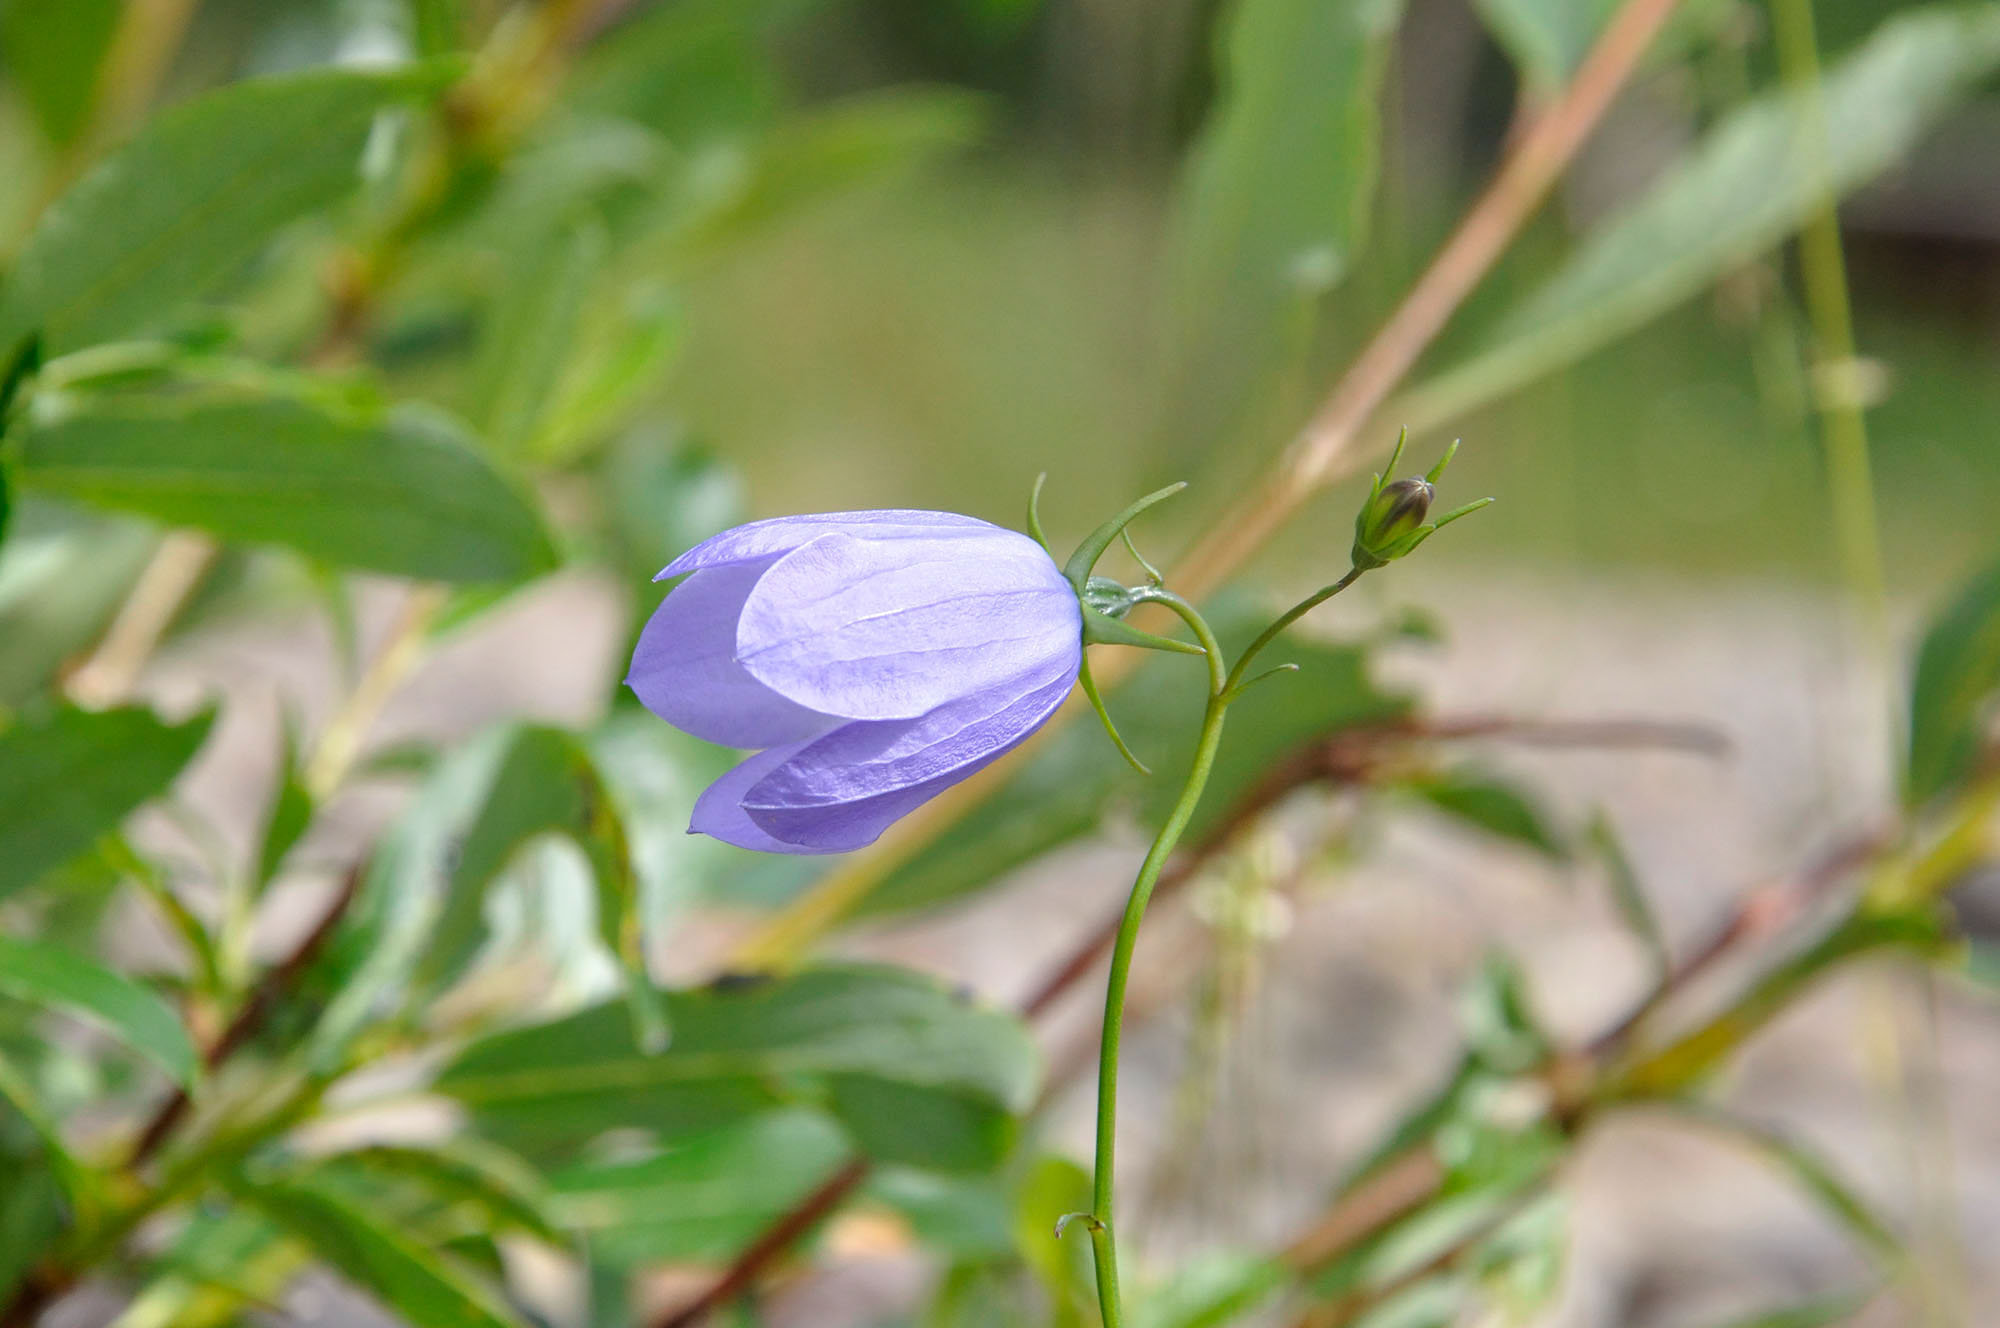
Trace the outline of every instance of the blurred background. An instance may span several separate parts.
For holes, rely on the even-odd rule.
[[[623,0],[0,0],[0,245],[17,305],[64,191],[164,110],[257,75],[441,61],[450,95],[369,129],[353,194],[273,228],[113,335],[45,335],[0,556],[0,708],[140,702],[175,720],[220,706],[201,756],[130,832],[207,919],[227,917],[232,863],[257,856],[273,786],[299,771],[315,813],[242,943],[265,961],[285,955],[351,863],[405,818],[421,778],[512,722],[657,743],[618,685],[658,565],[735,520],[799,511],[934,506],[1016,525],[1036,474],[1059,548],[1140,493],[1185,478],[1191,491],[1146,519],[1140,546],[1168,564],[1264,475],[1568,81],[1617,6],[1608,0]],[[1462,437],[1441,501],[1500,500],[1310,620],[1321,690],[1270,703],[1273,729],[1416,704],[1441,741],[1261,818],[1170,904],[1140,952],[1142,1021],[1128,1039],[1131,1240],[1162,1277],[1310,1228],[1331,1186],[1451,1070],[1466,1042],[1528,1034],[1581,1046],[1646,993],[1646,967],[1592,826],[1610,821],[1673,950],[1698,943],[1743,895],[1893,816],[1908,652],[1937,605],[2000,548],[2000,10],[1874,0],[1813,0],[1828,95],[1824,144],[1770,132],[1781,81],[1773,8],[1748,0],[1687,0],[1539,208],[1355,446],[1376,464],[1404,423],[1420,468]],[[1893,1259],[1868,1246],[1870,1226],[1723,1140],[1636,1112],[1591,1132],[1561,1166],[1560,1205],[1509,1228],[1530,1253],[1467,1272],[1480,1300],[1399,1301],[1369,1324],[1983,1324],[2000,1322],[2000,1034],[1990,986],[1870,962],[1793,1006],[1715,1081],[1727,1109],[1817,1147],[1904,1238]],[[320,395],[448,410],[550,529],[530,575],[429,571],[439,555],[359,554],[172,500],[55,457],[63,394],[182,394],[293,375]],[[1025,999],[1121,899],[1146,838],[1143,796],[1107,785],[1060,828],[1018,819],[952,832],[818,949],[909,964],[1001,1004]],[[1013,1219],[912,1171],[831,1219],[747,1321],[804,1326],[1045,1322],[980,1280]],[[580,868],[543,844],[510,856],[482,960],[439,989],[441,1038],[604,996],[617,969],[561,898]],[[699,847],[646,888],[654,976],[694,984],[732,967],[823,867]],[[314,1272],[216,1310],[116,1277],[60,1302],[47,1323],[422,1323],[340,1277]],[[753,1204],[704,1223],[692,1190],[650,1201],[693,1204],[679,1233],[655,1210],[605,1234],[637,1309],[588,1322],[662,1322],[775,1214]],[[1274,605],[1343,571],[1366,464],[1309,501],[1239,576],[1234,595]],[[126,893],[61,902],[0,891],[10,933],[68,936],[136,972],[176,969],[173,931]],[[1051,1068],[1040,1146],[1086,1158],[1096,975],[1066,993],[1037,1032]],[[1823,420],[1865,411],[1885,595],[1877,607],[1830,502]],[[1790,239],[1836,184],[1855,352],[1829,348]],[[514,1252],[508,1283],[545,1323],[584,1323],[592,1266]],[[654,830],[676,838],[686,802],[727,756],[677,748],[652,765]],[[119,1083],[45,1065],[46,1038],[8,1032],[87,1131]],[[1972,877],[1955,896],[1971,935],[2000,924],[2000,880]],[[321,1147],[400,1126],[393,1102],[322,1122]],[[143,162],[160,189],[205,178],[200,151]],[[217,438],[213,421],[176,415],[175,447]],[[1670,726],[1650,739],[1587,729],[1634,719]],[[1198,704],[1173,684],[1123,706]],[[1808,1301],[1821,1317],[1754,1317]]]

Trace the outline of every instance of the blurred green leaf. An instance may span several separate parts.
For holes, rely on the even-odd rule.
[[[63,1137],[60,1125],[22,1069],[0,1050],[0,1097],[33,1131],[40,1143],[43,1158],[51,1173],[60,1183],[64,1199],[73,1217],[91,1212],[96,1206],[101,1188],[96,1176],[73,1155]],[[0,936],[0,965],[5,964],[6,940]],[[5,977],[0,974],[0,990],[5,990]]]
[[[54,355],[155,325],[245,261],[279,227],[340,200],[358,184],[360,153],[379,112],[441,88],[445,71],[433,65],[395,71],[319,70],[233,84],[163,114],[87,174],[41,217],[0,296],[0,356],[7,356],[37,329]]]
[[[344,1197],[309,1182],[262,1178],[236,1184],[236,1198],[311,1247],[316,1255],[379,1300],[384,1307],[424,1328],[520,1328],[522,1321],[507,1310],[500,1298],[447,1256],[410,1240],[406,1233]]]
[[[852,1149],[839,1127],[815,1110],[789,1109],[765,1113],[674,1141],[669,1147],[637,1157],[575,1165],[552,1176],[554,1217],[564,1228],[583,1234],[593,1257],[619,1267],[656,1263],[726,1261],[837,1171],[851,1155]]]
[[[1890,1224],[1869,1201],[1850,1186],[1817,1151],[1775,1129],[1712,1106],[1692,1102],[1676,1105],[1674,1114],[1743,1145],[1796,1183],[1820,1210],[1840,1224],[1870,1256],[1890,1270],[1901,1266],[1907,1261],[1907,1252]]]
[[[0,899],[88,850],[140,805],[165,789],[198,750],[207,735],[213,715],[204,714],[177,725],[166,724],[142,707],[91,712],[65,706],[27,715],[0,733]]]
[[[1148,1291],[1133,1309],[1136,1328],[1223,1328],[1254,1313],[1294,1279],[1290,1270],[1269,1255],[1213,1254],[1189,1262],[1176,1269],[1165,1283]]]
[[[1618,9],[1616,0],[1476,0],[1475,6],[1488,29],[1520,70],[1523,80],[1536,94],[1545,96],[1560,88],[1575,70],[1609,16]]]
[[[1593,817],[1586,831],[1586,839],[1604,865],[1607,886],[1626,928],[1645,950],[1652,980],[1663,981],[1672,969],[1671,955],[1655,914],[1614,825],[1608,816],[1600,812]]]
[[[1920,807],[1956,789],[1974,773],[1987,738],[1995,695],[2000,692],[2000,565],[1970,581],[1931,623],[1919,647],[1910,692],[1904,798],[1908,806]]]
[[[559,1021],[496,1034],[469,1047],[441,1071],[436,1089],[462,1103],[491,1137],[527,1152],[580,1145],[609,1130],[639,1127],[669,1140],[737,1121],[782,1104],[825,1105],[877,1159],[950,1169],[990,1166],[1003,1154],[1012,1133],[1011,1117],[1027,1106],[1038,1074],[1035,1049],[1015,1018],[974,1005],[926,977],[877,966],[831,966],[780,978],[734,980],[665,995],[673,1042],[653,1055],[636,1046],[630,1022],[616,1007],[600,1005]]]
[[[1570,855],[1568,844],[1550,825],[1545,813],[1522,788],[1477,770],[1458,769],[1408,781],[1404,786],[1441,813],[1485,833],[1520,846],[1559,862],[1567,861]]]
[[[608,33],[587,52],[565,90],[565,105],[579,112],[636,121],[665,137],[684,153],[711,139],[744,133],[768,121],[778,106],[778,90],[772,61],[761,48],[776,23],[806,5],[799,0],[685,0],[657,7]]]
[[[787,118],[748,148],[731,169],[719,166],[702,177],[700,204],[687,212],[677,203],[667,237],[673,253],[695,255],[748,240],[809,207],[975,143],[986,127],[987,107],[983,99],[961,89],[902,87],[845,98]]]
[[[144,567],[158,541],[158,534],[141,521],[108,516],[18,491],[14,495],[15,510],[6,543],[0,546],[0,705],[19,704],[44,691],[65,662],[88,650],[101,634]]]
[[[893,1210],[906,1222],[913,1236],[925,1248],[954,1261],[994,1261],[1010,1259],[1017,1253],[1014,1231],[1014,1201],[1020,1180],[1012,1166],[997,1174],[951,1174],[899,1166],[876,1166],[870,1170],[863,1195]]]
[[[98,91],[101,72],[119,26],[123,0],[8,0],[0,6],[0,51],[4,51],[8,76],[19,86],[50,143],[60,146],[72,143],[88,125]]]
[[[518,452],[526,441],[535,437],[552,408],[554,391],[574,353],[578,330],[594,280],[608,258],[608,238],[602,221],[587,212],[561,219],[550,232],[521,236],[505,282],[499,287],[486,320],[471,386],[472,417],[489,439],[509,451]]]
[[[889,874],[863,907],[874,914],[950,902],[992,883],[1007,871],[1098,828],[1116,802],[1131,799],[1147,827],[1156,825],[1168,813],[1198,739],[1205,683],[1198,662],[1162,655],[1150,657],[1133,679],[1108,699],[1121,729],[1140,756],[1159,773],[1149,780],[1135,775],[1096,725],[1075,724],[1057,733],[1001,787],[946,835]],[[1277,764],[1301,746],[1346,727],[1395,718],[1408,712],[1409,698],[1377,688],[1370,675],[1370,652],[1364,647],[1290,638],[1273,648],[1273,657],[1296,662],[1301,671],[1249,690],[1231,707],[1228,726],[1205,795],[1185,835],[1195,843],[1227,821],[1234,807]],[[1212,617],[1228,651],[1240,649],[1266,621],[1245,606],[1224,606]]]
[[[452,54],[466,48],[463,0],[409,0],[415,47],[420,56],[431,58]]]
[[[1550,1049],[1550,1041],[1535,1015],[1523,972],[1515,961],[1501,950],[1489,951],[1458,1001],[1467,1048],[1485,1067],[1506,1075],[1523,1072],[1538,1063]]]
[[[1848,1292],[1821,1298],[1806,1303],[1777,1310],[1757,1312],[1745,1317],[1730,1320],[1723,1328],[1825,1328],[1829,1325],[1846,1323],[1860,1313],[1874,1297],[1869,1293]]]
[[[280,544],[342,566],[446,581],[503,581],[531,577],[553,566],[555,556],[535,511],[517,490],[490,467],[459,427],[435,411],[353,409],[318,396],[202,389],[75,394],[47,399],[15,440],[16,479],[24,486],[173,524],[197,526],[223,539]]]
[[[1804,150],[1816,110],[1800,90],[1768,93],[1731,113],[1641,198],[1601,222],[1557,274],[1501,321],[1467,361],[1418,387],[1406,401],[1404,418],[1428,422],[1449,418],[1576,360],[1698,293],[1709,282],[1776,246],[1820,207],[1829,191],[1840,195],[1868,181],[1902,157],[1944,113],[1964,99],[2000,62],[2000,4],[1927,7],[1890,18],[1853,54],[1829,70],[1822,86],[1825,159]]]
[[[575,461],[645,405],[649,395],[658,392],[682,349],[686,331],[685,310],[663,282],[638,280],[611,292],[602,289],[584,312],[565,369],[527,451],[539,463],[561,465]]]
[[[1225,11],[1217,54],[1220,95],[1185,170],[1176,212],[1170,265],[1176,307],[1171,381],[1199,389],[1190,433],[1207,447],[1236,422],[1246,402],[1284,362],[1302,355],[1316,319],[1316,301],[1344,277],[1364,243],[1378,176],[1382,82],[1390,45],[1402,12],[1402,0],[1238,0]]]
[[[10,1296],[24,1278],[66,1226],[64,1197],[53,1171],[38,1157],[23,1157],[0,1150],[0,1297]]]
[[[555,1246],[564,1243],[552,1217],[553,1196],[544,1180],[524,1161],[484,1140],[456,1138],[434,1147],[376,1145],[331,1155],[315,1163],[312,1176],[314,1184],[342,1191],[357,1201],[367,1200],[406,1215],[406,1221],[415,1221],[425,1209],[439,1210],[459,1230],[490,1235],[511,1232],[527,1233]],[[401,1192],[401,1201],[387,1197]]]
[[[263,823],[261,836],[254,858],[254,884],[260,890],[275,878],[288,855],[309,828],[315,812],[314,798],[305,786],[295,732],[287,722],[284,726],[277,785]]]
[[[191,1085],[197,1073],[197,1055],[179,1020],[160,998],[145,988],[85,956],[49,944],[0,936],[0,993],[38,1006],[58,1009],[102,1027],[166,1073],[183,1089]]]
[[[1023,1177],[1015,1201],[1014,1235],[1023,1260],[1041,1283],[1053,1310],[1051,1328],[1080,1328],[1083,1324],[1096,1322],[1095,1277],[1088,1235],[1080,1231],[1059,1237],[1056,1225],[1068,1214],[1090,1210],[1092,1178],[1076,1161],[1050,1154],[1036,1160]]]

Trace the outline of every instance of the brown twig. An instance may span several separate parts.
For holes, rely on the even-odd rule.
[[[870,1160],[856,1156],[764,1232],[743,1251],[720,1278],[696,1298],[658,1321],[658,1328],[693,1328],[709,1315],[754,1288],[767,1266],[833,1211],[865,1180],[870,1170]]]

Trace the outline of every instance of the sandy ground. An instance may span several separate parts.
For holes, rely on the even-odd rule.
[[[1624,1009],[1642,983],[1639,956],[1588,871],[1565,871],[1403,807],[1371,813],[1349,860],[1304,870],[1294,894],[1263,912],[1224,1052],[1205,1076],[1216,1110],[1190,1133],[1163,1106],[1188,1079],[1205,927],[1184,907],[1165,911],[1141,960],[1141,997],[1154,1013],[1128,1036],[1124,1186],[1143,1256],[1162,1264],[1202,1249],[1280,1240],[1319,1210],[1334,1179],[1455,1057],[1457,993],[1493,946],[1519,959],[1545,1021],[1566,1038],[1582,1038]],[[1315,621],[1320,631],[1355,631],[1397,603],[1425,603],[1449,631],[1445,647],[1398,650],[1391,667],[1445,714],[1686,718],[1715,726],[1735,747],[1724,762],[1675,753],[1536,751],[1487,742],[1463,753],[1535,781],[1558,819],[1574,826],[1596,808],[1615,818],[1671,940],[1701,936],[1738,892],[1871,823],[1882,804],[1890,720],[1827,604],[1778,588],[1496,576],[1447,582],[1402,578],[1389,596],[1355,595]],[[1927,985],[1882,967],[1831,983],[1772,1027],[1718,1088],[1733,1107],[1823,1148],[1861,1189],[1908,1225],[1926,1197],[1959,1215],[1950,1239],[1928,1242],[1959,1324],[2000,1323],[2000,1061],[2000,1024],[1992,1005],[1948,984]],[[1692,1328],[1871,1279],[1861,1251],[1765,1167],[1712,1138],[1660,1120],[1630,1118],[1595,1131],[1566,1175],[1572,1243],[1559,1302],[1543,1322],[1563,1328]],[[437,657],[386,711],[376,741],[464,735],[495,714],[587,720],[618,636],[618,596],[607,587],[573,576],[537,589]],[[842,947],[956,975],[997,1001],[1018,995],[1119,900],[1142,844],[1115,829],[1103,841],[1053,856],[972,905],[846,938]],[[225,723],[184,791],[238,840],[267,790],[280,697],[318,721],[337,688],[320,628],[305,620],[209,633],[162,657],[146,686],[169,709],[224,691]],[[879,1323],[923,1283],[922,1263],[836,1234],[830,1255],[778,1297],[772,1323],[818,1328]],[[346,798],[306,848],[306,861],[338,862],[393,811],[393,797]],[[1914,1109],[1949,1131],[1912,1124],[1881,1090],[1884,1019],[1903,1023],[1908,1064],[1938,1084]],[[1352,809],[1319,800],[1285,815],[1255,850],[1282,866]],[[380,1320],[337,1287],[318,1280],[298,1291],[292,1320],[357,1326]],[[1058,1144],[1085,1155],[1091,1092],[1083,1074],[1057,1093],[1047,1123]],[[1050,1025],[1051,1059],[1060,1066],[1087,1042],[1097,991],[1087,990]],[[1857,1323],[1919,1323],[1908,1304],[1884,1297]],[[388,588],[370,597],[366,619],[378,633],[394,608]],[[325,884],[307,871],[291,888],[302,902]]]

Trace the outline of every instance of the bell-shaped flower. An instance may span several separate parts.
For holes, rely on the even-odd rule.
[[[1054,713],[1078,678],[1082,648],[1081,613],[1075,591],[1041,546],[1028,537],[970,517],[943,512],[884,510],[787,517],[750,523],[719,534],[678,557],[657,579],[691,574],[667,596],[642,633],[627,681],[645,706],[675,727],[722,746],[758,750],[701,794],[689,828],[747,848],[793,854],[842,852],[870,844],[894,821],[1018,745]]]

